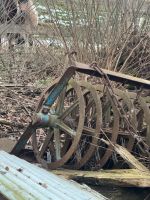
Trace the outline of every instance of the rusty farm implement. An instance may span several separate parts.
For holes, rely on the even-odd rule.
[[[126,75],[106,70],[103,70],[98,67],[96,63],[89,65],[82,64],[74,61],[70,61],[67,69],[62,77],[51,84],[42,94],[37,105],[36,110],[31,122],[13,149],[11,153],[19,156],[21,152],[25,147],[29,139],[32,140],[33,151],[38,162],[50,169],[55,169],[59,167],[62,167],[74,169],[95,169],[104,167],[109,161],[115,162],[116,160],[114,153],[114,145],[118,144],[124,147],[130,152],[131,152],[148,167],[150,162],[150,99],[149,94],[143,94],[143,90],[148,93],[150,89],[150,81],[141,79]],[[92,84],[87,81],[76,81],[75,78],[76,73],[83,73],[89,75],[89,79],[91,79]],[[135,86],[137,91],[126,89]],[[92,79],[92,77],[97,77],[98,83]],[[115,85],[122,85],[119,87],[113,87],[112,84]]]

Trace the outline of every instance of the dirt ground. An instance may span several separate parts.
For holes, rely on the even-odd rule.
[[[32,87],[0,87],[0,148],[9,151],[17,140],[21,137],[20,136],[24,131],[28,124],[31,120],[31,117],[35,109],[38,99],[38,98],[41,93],[41,89],[39,89]]]

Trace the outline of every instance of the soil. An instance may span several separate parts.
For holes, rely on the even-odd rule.
[[[13,148],[16,143],[17,142],[8,138],[0,138],[0,150],[3,150],[9,153]]]

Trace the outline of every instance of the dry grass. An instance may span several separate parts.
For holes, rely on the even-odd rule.
[[[48,78],[46,76],[59,76],[65,70],[64,65],[64,58],[65,54],[73,50],[77,51],[77,60],[82,62],[89,63],[97,61],[101,67],[116,71],[120,71],[126,73],[150,79],[150,42],[149,33],[150,29],[149,16],[149,2],[142,0],[93,0],[71,0],[65,1],[55,0],[45,0],[41,3],[45,6],[44,12],[45,19],[45,23],[40,23],[36,32],[32,36],[35,44],[33,48],[15,47],[13,51],[3,51],[0,55],[0,68],[6,76],[7,81],[20,82],[26,83]]]

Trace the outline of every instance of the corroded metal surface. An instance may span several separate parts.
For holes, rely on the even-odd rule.
[[[107,93],[109,92],[104,92],[104,86],[93,86],[86,82],[83,81],[75,84],[81,87],[83,92],[79,96],[85,99],[85,119],[80,112],[80,117],[84,118],[84,126],[82,126],[82,134],[78,141],[78,145],[72,150],[72,154],[69,158],[69,160],[63,160],[60,164],[61,158],[57,161],[52,160],[51,163],[46,163],[46,159],[43,165],[52,168],[56,168],[59,166],[62,166],[66,168],[78,169],[82,167],[89,168],[87,169],[97,166],[101,168],[112,158],[113,150],[113,144],[117,143],[126,147],[130,152],[134,152],[138,148],[136,145],[136,138],[132,135],[130,133],[125,122],[118,113],[118,109],[112,100],[112,97]],[[124,91],[118,89],[114,89],[114,93],[121,104],[124,108],[128,116],[128,119],[135,128],[137,130],[137,134],[141,134],[142,138],[144,132],[143,128],[145,123],[149,127],[149,109],[145,99],[141,97],[138,100],[139,106],[137,109],[135,102],[137,97],[135,93]],[[41,157],[46,152],[49,145],[54,139],[53,135],[57,134],[53,132],[52,134],[48,134],[45,138],[44,145],[40,151],[43,151],[41,156],[35,149],[38,147],[34,143],[36,140],[34,134],[33,140],[35,154]],[[60,118],[64,119],[68,116],[70,112],[74,111],[74,113],[79,105],[79,101],[77,99],[71,107],[64,111]],[[62,149],[62,154],[65,158],[65,155],[70,148],[71,140],[70,136],[67,136],[61,140],[65,140],[64,146]],[[142,111],[143,112],[142,119],[140,122],[137,121],[138,113]],[[149,141],[149,129],[147,127],[147,131],[145,135],[147,142]],[[111,142],[109,146],[103,142],[103,138]],[[42,106],[42,102],[39,102],[38,112]],[[43,100],[47,92],[40,98]],[[53,149],[57,155],[58,149]],[[37,160],[43,164],[43,160],[39,159]],[[66,105],[67,105],[67,101],[63,100]],[[76,114],[77,119],[79,114],[77,112]],[[142,126],[137,124],[142,122]],[[59,136],[54,138],[59,140]],[[75,131],[73,136],[76,137]],[[49,89],[54,87],[52,85]],[[91,126],[95,123],[94,127]],[[62,92],[60,97],[62,98]],[[76,121],[72,121],[73,124]],[[60,163],[59,165],[56,164]]]
[[[44,140],[42,144],[40,144],[41,148],[39,151],[39,145],[37,139],[37,133],[33,134],[33,146],[34,150],[37,160],[46,166],[52,169],[55,168],[59,167],[65,164],[70,158],[77,148],[82,132],[84,124],[85,112],[84,100],[80,86],[73,80],[72,79],[69,83],[69,88],[65,91],[65,95],[61,94],[57,101],[51,109],[50,112],[53,112],[53,115],[56,115],[57,119],[55,120],[54,124],[50,123],[50,128],[53,133],[50,138],[50,133],[48,133]],[[45,152],[49,147],[52,153],[53,152],[51,155],[52,159],[52,163],[46,163],[44,159],[43,158]],[[61,105],[63,107],[60,113],[58,113],[57,114],[58,108],[59,110]],[[63,114],[67,112],[68,110],[68,115],[64,118]],[[77,125],[76,126],[69,123],[77,123]],[[39,101],[39,105],[42,105],[41,101],[40,103]],[[70,119],[65,118],[70,116]],[[44,152],[41,155],[40,151]],[[62,140],[66,140],[62,143]],[[66,149],[65,146],[69,146]],[[50,91],[51,86],[48,90]],[[39,106],[38,106],[38,111],[39,109],[40,111]],[[45,91],[46,95],[47,91]],[[60,105],[60,101],[62,101],[61,103]],[[65,106],[65,102],[66,100],[66,104]],[[40,99],[43,100],[43,98]],[[60,138],[63,137],[63,139]],[[71,95],[73,96],[68,96]],[[71,101],[73,102],[68,102]],[[77,118],[78,115],[78,120]],[[57,129],[57,134],[56,132]],[[59,144],[58,142],[59,139]]]
[[[47,89],[42,94],[37,107],[35,115],[32,122],[20,139],[18,143],[14,148],[12,153],[18,155],[25,146],[25,144],[32,134],[33,147],[36,158],[40,162],[46,167],[53,169],[59,167],[64,167],[77,169],[82,168],[95,169],[104,167],[110,160],[114,163],[117,162],[117,158],[114,158],[114,147],[113,145],[117,143],[125,147],[136,156],[138,156],[142,159],[146,166],[148,166],[150,162],[149,158],[150,156],[149,150],[150,140],[150,108],[149,110],[150,98],[145,94],[141,95],[141,91],[136,92],[118,89],[112,87],[110,80],[131,84],[145,88],[150,88],[150,81],[145,80],[97,68],[96,64],[89,66],[81,63],[73,62],[60,79],[58,79]],[[101,84],[93,86],[86,82],[77,82],[71,78],[75,71],[84,72],[93,76],[99,76]]]
[[[125,84],[130,84],[132,85],[141,87],[142,86],[144,88],[150,89],[150,81],[148,80],[143,79],[139,78],[124,74],[117,72],[112,71],[104,69],[101,70],[108,76],[110,80],[118,82]],[[95,69],[90,66],[92,65],[82,64],[84,63],[75,62],[76,70],[82,73],[92,75],[90,76],[94,76],[101,77],[102,75],[95,70]]]
[[[76,161],[73,165],[72,168],[77,169],[79,169],[87,163],[94,153],[96,149],[96,146],[98,142],[100,131],[102,124],[102,107],[100,99],[98,94],[92,85],[86,82],[83,82],[83,81],[78,84],[87,92],[84,93],[84,97],[86,102],[85,117],[85,121],[84,128],[82,134],[81,141],[78,146],[77,152],[75,156],[76,156]],[[91,131],[92,129],[92,133]]]
[[[112,120],[110,116],[108,117],[106,124],[106,126],[112,126],[111,129],[112,129],[112,133],[109,139],[111,142],[112,143],[116,143],[117,138],[119,133],[119,114],[116,106],[113,102],[111,97],[108,93],[104,94],[106,95],[104,102],[107,98],[108,102],[106,102],[110,105],[106,108],[105,112],[103,112],[103,117],[107,111],[109,112],[109,116],[112,109],[113,115],[113,125],[109,125],[111,124],[111,120]],[[106,150],[103,155],[104,156],[100,156],[99,160],[97,160],[97,163],[101,166],[99,167],[103,167],[111,156],[113,152],[113,146],[111,145],[107,146],[109,147],[105,147],[105,151]],[[103,133],[105,137],[107,137],[103,131],[101,132]],[[109,111],[107,110],[109,109]],[[107,116],[106,117],[107,119]],[[105,128],[105,125],[104,126]]]

